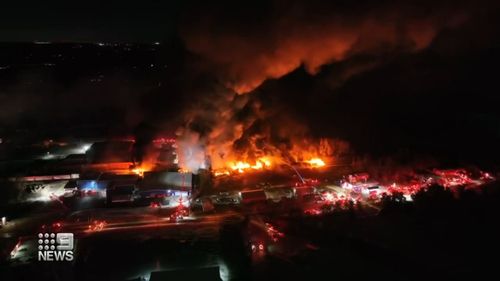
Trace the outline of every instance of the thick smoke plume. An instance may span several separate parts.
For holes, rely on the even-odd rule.
[[[286,108],[268,107],[253,95],[240,95],[255,91],[268,79],[278,79],[302,66],[311,75],[318,73],[324,65],[346,61],[362,56],[375,58],[359,64],[347,64],[353,66],[342,71],[338,78],[332,79],[332,85],[340,83],[351,75],[374,68],[381,62],[378,58],[393,54],[414,53],[427,48],[440,31],[458,26],[467,20],[468,16],[464,5],[439,5],[425,1],[401,3],[386,1],[378,4],[362,3],[353,8],[347,2],[323,3],[326,1],[310,1],[303,3],[296,1],[264,1],[251,6],[241,2],[202,6],[199,13],[191,11],[181,32],[188,49],[201,57],[206,68],[217,76],[221,84],[203,97],[193,108],[186,121],[187,126],[179,132],[180,154],[189,155],[188,151],[202,147],[204,152],[203,158],[215,168],[224,167],[224,163],[236,159],[251,160],[270,155],[292,162],[299,162],[310,156],[334,156],[346,151],[347,145],[340,141],[312,139],[307,125]],[[191,166],[187,156],[180,165]],[[183,148],[182,143],[190,144]]]
[[[329,1],[309,1],[305,3],[298,1],[270,1],[251,8],[240,2],[217,6],[204,7],[203,11],[209,11],[189,18],[189,22],[183,33],[188,49],[204,57],[226,85],[238,93],[246,93],[252,91],[266,80],[279,78],[303,65],[311,75],[318,72],[321,66],[358,55],[388,52],[413,52],[426,48],[440,30],[458,25],[467,18],[457,3],[452,11],[426,1],[420,1],[403,4],[384,1],[378,5],[358,3],[355,10],[342,0],[332,4],[323,3]]]
[[[206,93],[206,97],[199,100],[187,115],[186,126],[179,129],[177,133],[178,139],[178,153],[180,166],[191,171],[195,171],[199,169],[210,168],[217,170],[227,168],[229,163],[234,163],[240,161],[255,163],[260,159],[265,158],[272,162],[274,166],[303,162],[315,157],[329,158],[344,153],[348,150],[348,146],[345,142],[329,139],[312,139],[306,126],[295,118],[292,112],[287,112],[287,109],[276,104],[263,101],[256,95],[239,95],[233,91],[219,85]]]

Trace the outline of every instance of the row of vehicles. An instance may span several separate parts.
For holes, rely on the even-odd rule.
[[[167,172],[154,175],[149,178],[131,174],[118,175],[114,174],[101,174],[90,177],[73,180],[68,181],[65,186],[65,197],[69,197],[73,196],[105,199],[107,205],[120,204],[130,204],[147,205],[154,201],[162,206],[172,207],[176,207],[180,198],[186,199],[190,196],[192,187],[192,181],[189,176],[181,173],[173,172]],[[182,180],[176,179],[182,176]]]

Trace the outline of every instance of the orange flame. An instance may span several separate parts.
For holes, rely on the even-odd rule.
[[[132,172],[142,177],[143,175],[144,177],[144,171],[145,173],[144,169],[140,168],[136,168],[132,169]]]
[[[230,175],[230,172],[227,170],[222,170],[220,171],[216,171],[214,172],[214,176],[217,177],[226,175]]]
[[[136,174],[140,176],[141,177],[143,177],[145,172],[147,172],[152,171],[154,166],[152,164],[148,163],[143,163],[139,166],[134,167],[131,171]]]
[[[260,157],[253,165],[247,162],[241,161],[233,162],[229,162],[228,165],[230,169],[234,171],[239,171],[237,172],[242,173],[246,170],[250,170],[251,169],[256,170],[260,170],[264,168],[268,168],[271,167],[271,160],[267,157]]]
[[[322,167],[326,165],[324,161],[320,158],[313,158],[307,161],[306,162],[312,166],[310,167],[317,168]]]
[[[280,159],[275,159],[272,161],[270,156],[258,158],[254,163],[243,161],[232,161],[226,162],[226,168],[216,169],[213,174],[217,177],[230,175],[232,173],[239,173],[239,174],[257,170],[270,169],[278,163]],[[326,166],[325,161],[317,157],[313,157],[308,160],[303,162],[308,164],[312,168],[318,168]]]

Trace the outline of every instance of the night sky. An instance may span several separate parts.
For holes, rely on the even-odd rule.
[[[5,3],[0,12],[0,41],[30,41],[85,42],[108,41],[117,42],[151,42],[160,41],[166,38],[175,31],[179,16],[184,6],[183,1],[155,1],[151,0],[139,1],[80,1],[76,2],[58,1],[16,1],[12,3]]]
[[[0,122],[4,136],[28,131],[41,136],[89,135],[93,133],[107,136],[132,134],[145,126],[159,134],[173,134],[176,128],[185,124],[202,134],[209,134],[217,124],[210,112],[228,109],[234,112],[231,123],[258,119],[248,134],[257,134],[260,127],[306,127],[312,137],[332,137],[348,140],[359,153],[405,159],[426,155],[449,161],[495,164],[500,152],[500,104],[497,69],[500,61],[500,19],[497,1],[382,1],[221,1],[109,1],[105,4],[82,2],[61,4],[33,1],[18,1],[1,8],[0,15]],[[222,101],[235,96],[249,105],[237,108]],[[12,44],[11,42],[49,41],[66,44],[60,45]],[[260,113],[253,112],[250,104],[258,104]],[[120,44],[100,47],[97,42]]]

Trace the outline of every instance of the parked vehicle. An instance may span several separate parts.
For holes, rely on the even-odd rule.
[[[111,185],[107,188],[106,193],[107,204],[120,203],[133,203],[138,197],[137,193],[138,189],[135,185]]]

